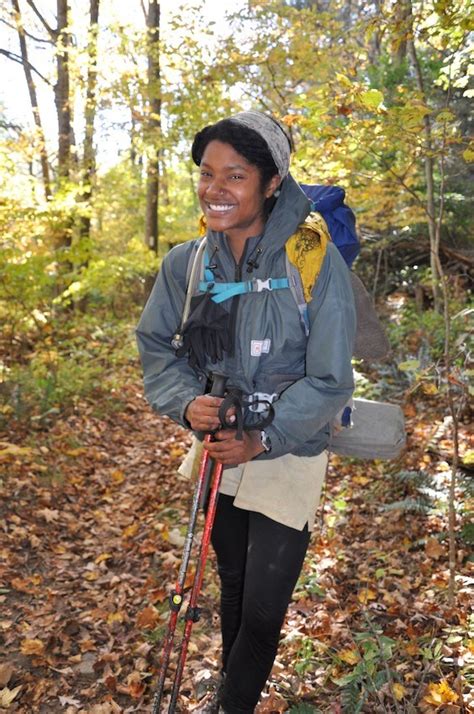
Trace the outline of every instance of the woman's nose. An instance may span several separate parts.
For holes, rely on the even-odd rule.
[[[208,185],[206,191],[206,193],[213,195],[214,194],[222,194],[225,192],[225,188],[223,185],[221,180],[217,178],[213,178],[213,179]]]

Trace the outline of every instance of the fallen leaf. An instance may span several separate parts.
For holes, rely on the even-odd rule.
[[[124,621],[124,614],[121,612],[113,612],[115,613],[110,613],[107,618],[107,620],[108,624],[112,624],[116,622],[120,623]]]
[[[0,706],[7,709],[14,700],[21,689],[22,685],[18,685],[15,689],[11,690],[6,687],[0,690]]]
[[[1,664],[0,665],[0,687],[6,687],[14,671],[14,666],[6,662]]]
[[[359,592],[357,596],[359,601],[363,604],[366,604],[368,601],[377,599],[377,593],[369,588],[365,588]]]
[[[156,625],[159,618],[159,613],[153,606],[148,606],[138,613],[137,618],[137,626],[143,629],[153,629]]]
[[[337,654],[338,658],[347,663],[353,665],[357,664],[360,658],[359,654],[357,650],[351,649],[346,649],[348,650],[343,650]]]
[[[401,701],[405,696],[407,692],[406,688],[402,685],[399,683],[394,683],[392,688],[393,692],[394,695],[397,700],[397,701]]]
[[[428,685],[428,694],[422,699],[427,703],[438,706],[457,702],[459,698],[458,694],[451,688],[446,680],[442,680],[438,683],[433,683]]]
[[[42,516],[43,516],[46,521],[46,522],[51,523],[57,520],[58,520],[60,514],[58,510],[51,509],[47,508],[43,508],[45,509],[38,510],[37,513]]]
[[[138,523],[134,523],[124,529],[122,534],[124,538],[127,538],[132,537],[137,534],[137,533],[139,529],[139,525]]]
[[[425,551],[428,556],[433,559],[437,559],[444,555],[445,555],[445,548],[439,542],[436,538],[430,538],[426,543],[425,547]]]
[[[110,474],[113,481],[118,485],[119,485],[125,481],[125,475],[123,471],[119,470],[115,470]]]
[[[69,697],[61,696],[59,696],[59,701],[61,705],[63,707],[67,705],[76,706],[74,707],[78,708],[82,705],[81,704],[80,700]]]
[[[11,456],[16,457],[14,456],[28,455],[32,452],[31,448],[25,447],[21,447],[17,445],[2,441],[0,444],[0,461],[8,458]]]
[[[37,639],[26,639],[21,642],[21,652],[25,655],[40,655],[44,653],[45,645],[41,640]]]
[[[367,477],[362,475],[358,475],[358,476],[353,477],[352,481],[357,484],[362,486],[366,485],[370,482],[370,478]]]
[[[96,580],[100,577],[100,573],[97,571],[93,571],[91,572],[87,572],[85,576],[84,576],[87,581],[91,581],[92,582]]]
[[[22,579],[23,578],[13,578],[11,581],[11,586],[16,590],[21,592],[30,593],[33,588],[41,584],[41,576],[37,576],[34,578],[31,577]]]

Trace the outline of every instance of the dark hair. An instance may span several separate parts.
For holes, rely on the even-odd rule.
[[[195,135],[191,151],[194,163],[199,166],[206,147],[211,141],[215,140],[230,144],[236,152],[243,156],[248,162],[258,168],[261,179],[261,185],[262,191],[274,175],[279,173],[266,142],[256,131],[230,119],[224,119],[212,125],[207,126]]]

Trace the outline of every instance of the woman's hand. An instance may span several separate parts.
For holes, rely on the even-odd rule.
[[[197,431],[209,432],[219,428],[220,422],[218,414],[220,405],[223,401],[223,398],[212,396],[208,394],[199,396],[192,400],[188,405],[185,411],[184,416],[191,426],[192,430]]]
[[[236,430],[220,430],[215,435],[215,441],[205,442],[204,447],[208,450],[211,457],[226,466],[236,465],[247,462],[265,450],[261,442],[260,431],[243,432],[243,441],[236,440]]]

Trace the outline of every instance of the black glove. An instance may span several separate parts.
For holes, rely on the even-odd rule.
[[[192,368],[197,367],[204,371],[208,360],[214,363],[223,359],[224,351],[232,356],[234,349],[234,327],[232,323],[231,314],[222,306],[213,302],[210,294],[206,294],[193,297],[191,301],[191,311],[187,320],[182,329],[183,345],[176,350],[176,356],[182,357],[188,354],[188,361]]]

